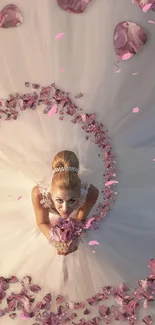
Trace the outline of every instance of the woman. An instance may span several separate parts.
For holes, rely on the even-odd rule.
[[[41,0],[18,0],[18,6],[13,15],[3,9],[8,0],[1,0],[1,47],[0,69],[1,73],[0,96],[0,255],[0,309],[0,325],[11,325],[13,317],[15,325],[21,325],[26,321],[21,319],[27,317],[26,324],[81,324],[102,325],[111,321],[112,325],[132,324],[141,325],[144,315],[153,315],[151,310],[143,309],[154,299],[150,295],[150,282],[154,284],[153,261],[149,263],[153,278],[144,279],[148,273],[148,261],[154,257],[155,237],[154,196],[155,183],[154,162],[154,124],[155,118],[154,101],[155,69],[153,52],[155,52],[154,34],[152,10],[147,13],[149,25],[139,7],[129,1],[72,1],[75,5],[83,2],[85,10],[82,14],[75,14],[61,10],[71,1]],[[98,195],[103,217],[108,214],[95,231],[91,226],[73,250],[66,251],[56,248],[49,239],[54,228],[61,217],[72,219],[72,215],[79,222],[92,217]],[[122,46],[126,49],[126,34],[120,33],[120,42],[115,32],[115,26],[121,27],[128,16],[132,28],[132,21],[142,27],[147,35],[148,41],[139,53],[126,62],[120,62],[118,71],[114,69],[114,52]],[[108,153],[111,146],[105,141],[106,129],[100,135],[101,123],[105,123],[114,146],[116,157],[116,172],[111,171]],[[58,155],[52,166],[54,172],[51,185],[51,162],[57,152],[62,152],[66,148],[71,151],[68,159]],[[76,152],[80,165],[92,171],[91,175],[77,174],[78,162],[72,152]],[[17,24],[19,9],[23,17],[21,26],[10,27]],[[112,191],[115,197],[119,191],[117,202],[110,211],[114,198],[110,196]],[[105,193],[111,201],[108,208],[104,207]],[[133,294],[124,284],[128,282],[130,289],[140,287]],[[76,170],[54,170],[58,167],[76,168]],[[138,304],[142,305],[138,314],[139,318],[135,323]],[[110,151],[110,158],[115,164],[114,153]],[[150,324],[150,317],[144,319],[143,324]],[[131,50],[136,46],[132,38],[130,45]],[[116,193],[113,184],[120,182]],[[139,41],[133,29],[132,34]],[[124,58],[130,58],[130,52]],[[87,9],[86,2],[91,2]],[[7,24],[8,20],[14,24]]]
[[[44,194],[46,190],[39,186],[35,186],[32,191],[32,200],[35,213],[36,217],[36,221],[39,228],[43,234],[47,237],[49,233],[53,219],[61,217],[73,217],[80,221],[84,221],[95,204],[97,200],[99,192],[97,188],[91,184],[82,184],[82,183],[78,175],[79,166],[79,162],[74,152],[67,150],[58,153],[54,158],[52,164],[53,173],[54,173],[52,180],[51,189],[46,191],[46,195]],[[57,253],[61,255],[61,250]],[[52,213],[50,218],[49,213]]]

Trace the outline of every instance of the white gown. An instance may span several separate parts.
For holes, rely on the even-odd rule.
[[[154,93],[155,81],[155,72],[154,57],[155,45],[153,41],[155,33],[154,24],[147,23],[154,20],[154,11],[149,11],[146,15],[133,2],[121,0],[115,1],[94,0],[83,14],[79,15],[68,13],[60,9],[54,0],[38,0],[28,1],[17,0],[13,2],[20,8],[24,18],[23,24],[16,28],[0,29],[1,44],[0,63],[1,78],[0,87],[0,95],[2,99],[8,99],[11,93],[27,94],[32,93],[35,89],[25,87],[25,82],[36,83],[44,87],[55,82],[57,87],[70,93],[71,101],[88,114],[96,113],[96,121],[104,124],[107,129],[113,149],[116,173],[113,177],[118,184],[112,186],[115,202],[105,217],[99,224],[99,230],[88,230],[77,251],[66,256],[59,256],[37,227],[31,200],[31,189],[38,183],[48,190],[51,179],[51,161],[58,151],[68,149],[75,151],[82,165],[81,176],[82,182],[94,184],[101,191],[98,201],[88,218],[93,216],[99,203],[104,201],[102,190],[105,181],[103,175],[107,167],[103,160],[103,150],[93,143],[81,127],[80,123],[74,124],[69,121],[73,118],[66,114],[63,121],[59,121],[59,114],[49,116],[43,112],[46,106],[43,102],[34,109],[20,110],[17,120],[4,121],[4,114],[0,124],[0,276],[4,277],[17,276],[21,282],[25,276],[32,276],[32,284],[38,284],[42,288],[36,295],[36,301],[41,301],[46,294],[51,292],[53,299],[49,309],[55,313],[53,324],[66,325],[60,311],[59,319],[56,323],[57,306],[68,303],[67,318],[75,311],[78,315],[72,321],[68,319],[67,324],[93,325],[104,324],[109,320],[99,313],[99,305],[110,306],[120,306],[122,302],[121,298],[110,296],[109,286],[118,286],[124,281],[132,291],[139,286],[138,281],[146,278],[149,274],[148,261],[154,257],[155,243],[155,217],[154,213],[155,179],[155,143],[155,97]],[[125,18],[135,22],[143,27],[147,33],[149,40],[140,53],[136,55],[130,60],[120,64],[121,71],[115,74],[115,59],[112,41],[114,26]],[[17,310],[17,317],[13,320],[9,317],[6,309],[6,314],[0,318],[0,324],[31,325],[37,323],[41,325],[47,324],[42,320],[34,317],[22,320],[21,311]],[[150,315],[155,324],[154,307],[153,301],[148,309],[142,307],[145,299],[142,300],[135,325],[141,325],[143,317]],[[103,299],[92,306],[89,299],[108,290],[108,299]],[[10,291],[20,293],[21,283],[12,285],[6,292],[8,297]],[[111,324],[127,325],[130,321],[118,320],[111,318]],[[60,295],[64,296],[64,302],[56,305],[56,298]],[[6,305],[6,296],[0,304],[0,312]],[[61,40],[56,40],[55,36],[63,31],[64,35]],[[74,308],[76,302],[84,302],[85,306],[81,305],[79,309]],[[1,0],[1,8],[8,4],[7,0]],[[140,107],[137,115],[133,111],[133,107]],[[98,245],[91,246],[90,241],[98,241]],[[79,92],[83,92],[83,97],[75,98]],[[143,323],[147,325],[148,317]],[[0,296],[3,289],[0,285]],[[79,320],[86,319],[85,323]],[[51,214],[51,219],[56,216]],[[82,192],[85,198],[86,192]],[[40,89],[36,91],[40,94]]]

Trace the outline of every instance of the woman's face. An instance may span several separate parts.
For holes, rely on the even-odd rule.
[[[73,190],[62,190],[56,187],[53,192],[52,195],[52,200],[56,209],[61,216],[62,217],[68,217],[77,207],[80,194],[78,190],[77,189]]]

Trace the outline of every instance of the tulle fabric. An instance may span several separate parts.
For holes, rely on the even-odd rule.
[[[155,118],[154,101],[155,74],[154,55],[155,46],[153,41],[154,29],[139,8],[128,1],[109,2],[100,0],[92,2],[83,15],[72,15],[60,9],[55,1],[43,0],[24,1],[19,0],[15,2],[24,14],[24,22],[21,27],[4,31],[0,30],[1,40],[0,67],[1,75],[0,94],[3,99],[11,92],[27,92],[24,83],[27,81],[40,83],[45,86],[54,82],[61,88],[69,92],[78,106],[83,108],[86,113],[96,112],[97,120],[103,122],[108,129],[116,158],[118,184],[115,204],[100,226],[99,230],[89,232],[78,251],[65,257],[57,256],[55,251],[48,243],[37,227],[31,201],[31,189],[39,182],[49,185],[51,180],[51,160],[57,152],[64,149],[74,150],[87,170],[81,177],[98,187],[100,191],[99,203],[102,199],[101,194],[104,170],[102,159],[97,155],[101,152],[90,140],[86,141],[84,133],[79,125],[73,125],[67,116],[62,123],[56,115],[51,118],[44,115],[39,107],[34,111],[21,112],[18,121],[1,121],[0,126],[0,272],[2,276],[16,275],[20,277],[30,274],[36,283],[41,285],[45,293],[52,291],[67,295],[67,299],[71,300],[88,297],[99,290],[100,286],[118,284],[123,281],[129,283],[131,287],[137,286],[138,280],[146,277],[148,273],[147,263],[150,258],[154,257],[155,235],[154,198],[155,182],[154,163],[155,155],[154,136],[155,132],[154,122]],[[118,22],[129,17],[147,30],[150,40],[137,56],[121,65],[121,73],[116,74],[114,64],[115,60],[112,39],[114,28]],[[67,268],[70,279],[65,288],[64,281],[64,272]],[[89,246],[89,240],[97,240],[100,244],[94,248]],[[65,32],[61,42],[54,39],[59,32]],[[80,100],[73,97],[80,91],[85,95]],[[17,325],[21,325],[25,322],[18,318],[13,322]],[[137,105],[140,109],[139,113],[134,115],[133,110]],[[148,18],[153,21],[154,15],[151,10]],[[1,319],[1,325],[6,324],[6,316]],[[6,0],[1,0],[1,7],[7,4]],[[7,325],[11,325],[12,321],[7,317]],[[32,324],[33,320],[26,320],[27,324]],[[89,217],[95,212],[94,208]],[[138,75],[133,76],[136,71]]]

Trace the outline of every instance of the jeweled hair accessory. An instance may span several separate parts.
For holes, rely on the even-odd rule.
[[[53,172],[54,174],[57,173],[64,171],[74,171],[72,172],[78,173],[78,169],[74,167],[61,167],[53,169]]]

